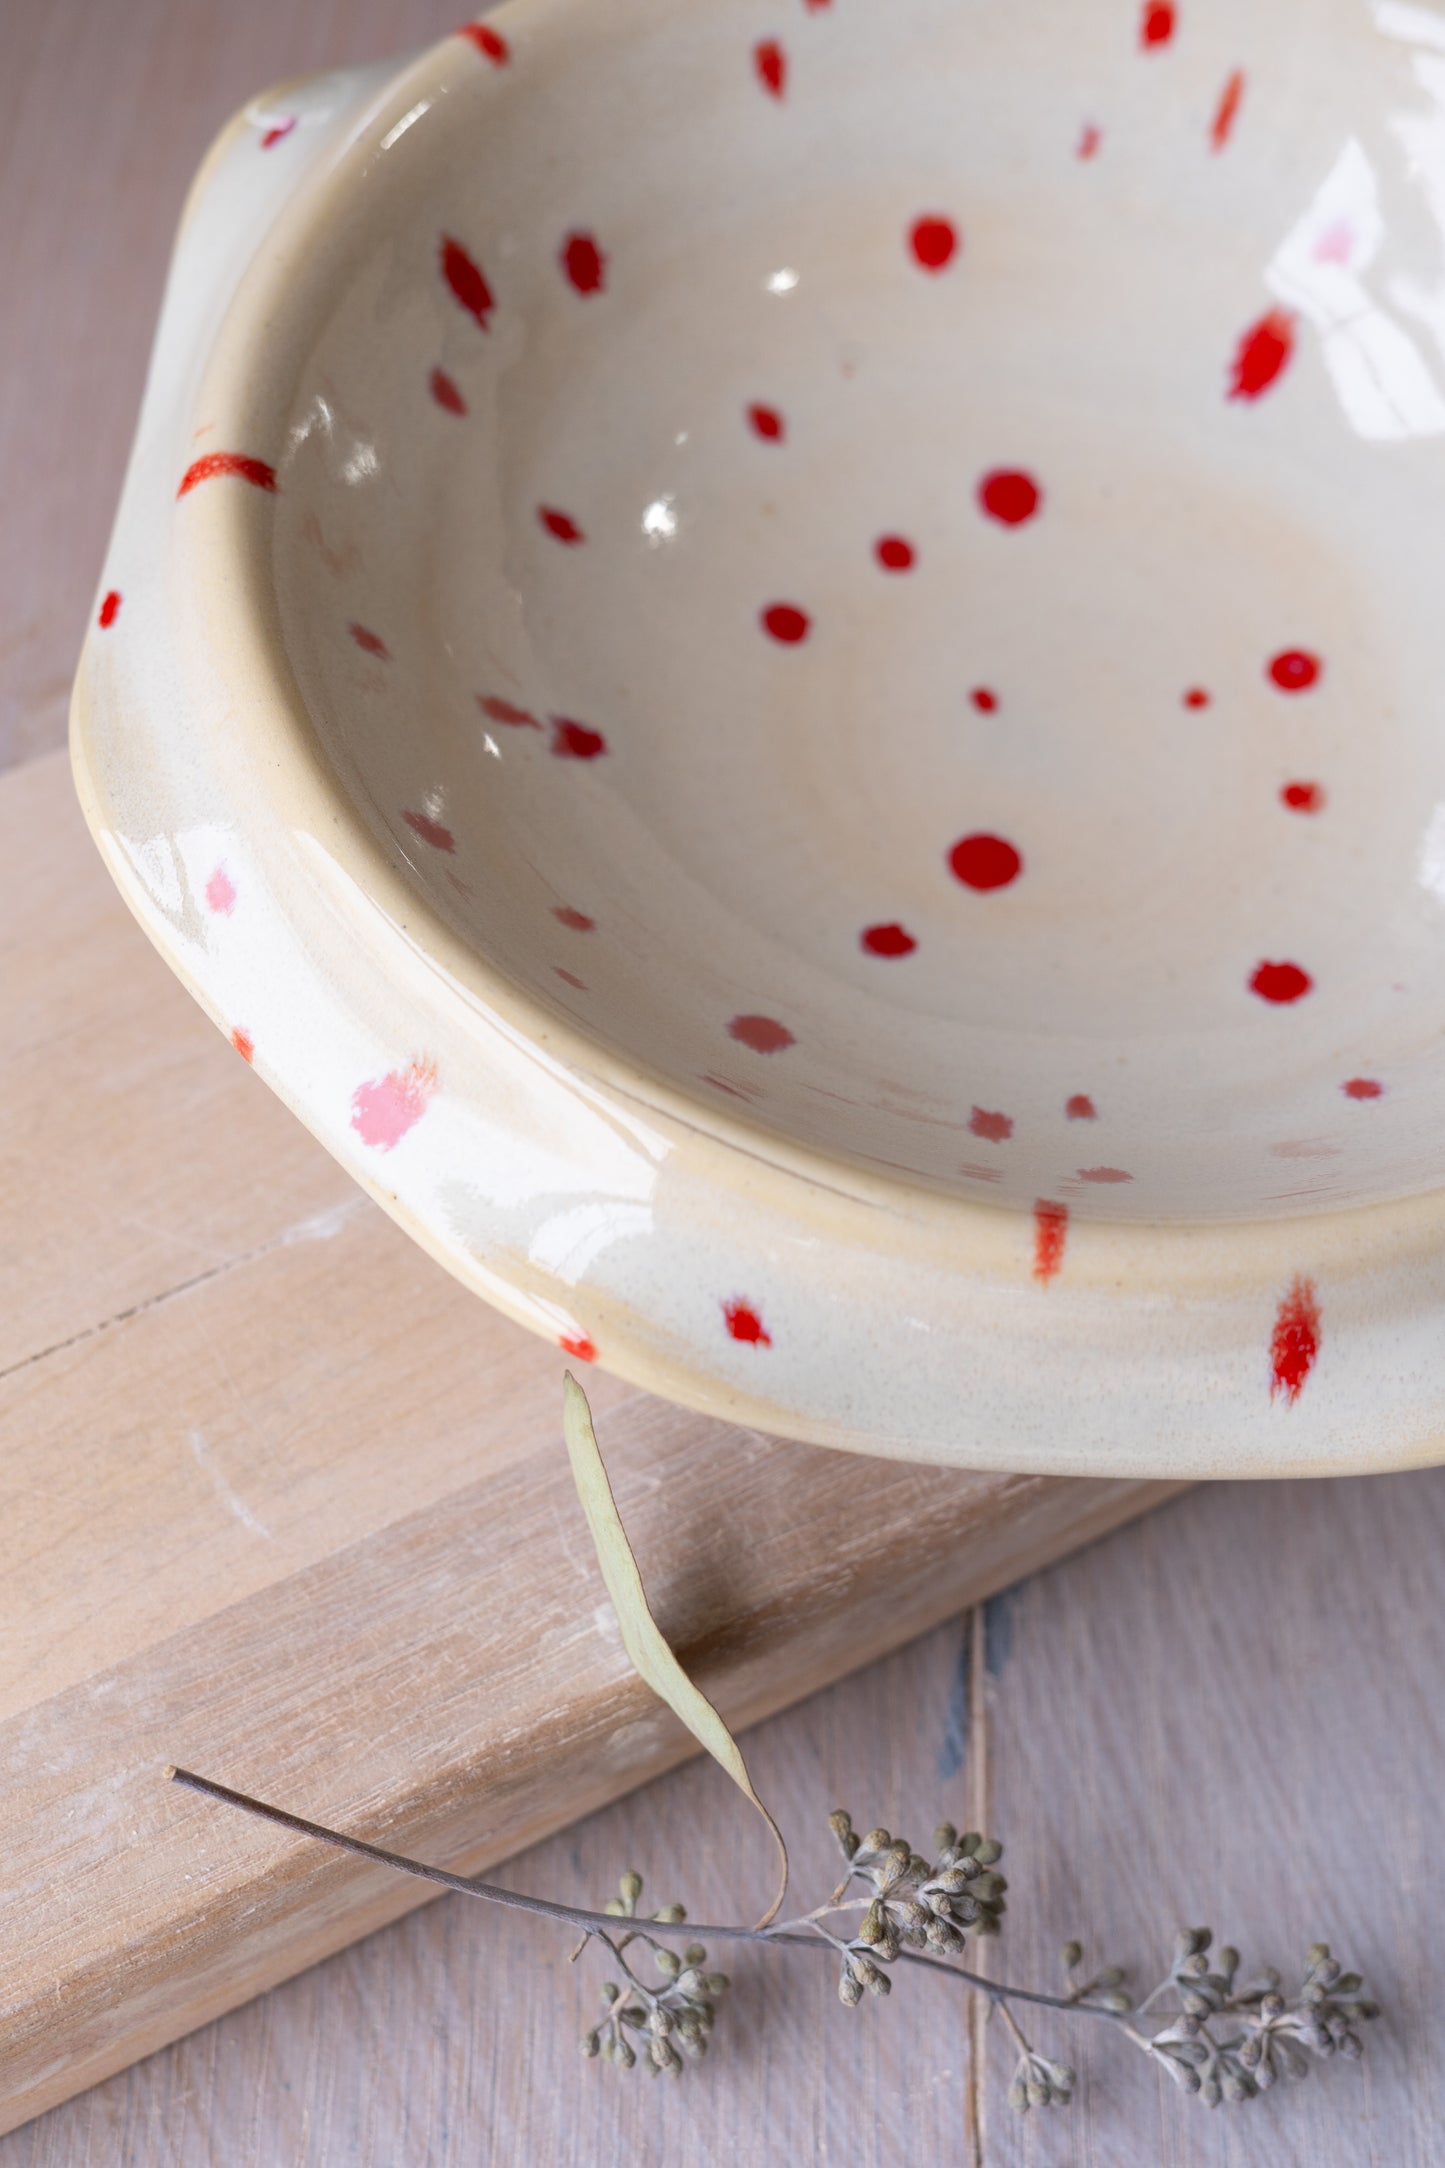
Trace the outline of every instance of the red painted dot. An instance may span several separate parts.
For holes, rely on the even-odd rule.
[[[555,906],[552,915],[563,925],[574,931],[585,932],[594,930],[595,922],[592,918],[570,906]]]
[[[882,569],[895,573],[910,570],[915,561],[915,552],[913,547],[903,536],[887,535],[879,539],[875,545],[875,555]]]
[[[591,1363],[597,1359],[597,1349],[592,1339],[583,1333],[559,1335],[558,1344],[562,1351],[580,1361]]]
[[[592,235],[582,232],[574,232],[566,237],[560,253],[560,261],[566,277],[579,294],[587,295],[601,291],[604,286],[606,259]]]
[[[106,593],[100,606],[97,623],[101,629],[109,629],[114,623],[121,607],[122,597],[119,591],[112,589]]]
[[[567,513],[547,506],[538,506],[538,517],[547,532],[560,542],[567,545],[581,544],[586,539],[583,531]]]
[[[1147,50],[1165,45],[1172,39],[1176,25],[1175,9],[1170,0],[1145,0],[1141,15],[1139,36],[1141,47]]]
[[[1083,1093],[1078,1093],[1071,1096],[1066,1102],[1065,1113],[1068,1120],[1090,1120],[1097,1119],[1096,1109],[1091,1097]]]
[[[860,937],[862,947],[870,953],[882,957],[901,957],[914,951],[918,945],[916,939],[899,923],[891,922],[869,926]]]
[[[949,863],[957,879],[966,886],[977,891],[989,891],[1009,886],[1022,871],[1022,858],[1015,846],[1004,838],[981,832],[965,836],[956,843],[949,854]]]
[[[538,729],[542,727],[535,715],[523,708],[501,697],[478,695],[478,703],[483,713],[491,720],[504,725]]]
[[[1021,526],[1034,517],[1041,503],[1041,490],[1032,477],[1022,470],[995,470],[983,477],[978,489],[979,504],[988,516],[1007,526]]]
[[[1236,69],[1231,74],[1224,85],[1215,111],[1210,130],[1211,148],[1216,154],[1224,149],[1232,132],[1244,94],[1245,78],[1243,71]]]
[[[785,1049],[795,1044],[795,1036],[789,1028],[778,1020],[762,1015],[744,1014],[733,1017],[727,1028],[730,1036],[735,1040],[762,1054],[771,1054]]]
[[[605,754],[607,750],[605,738],[597,730],[571,719],[552,716],[553,735],[550,750],[557,757],[589,761]]]
[[[1362,1077],[1354,1077],[1345,1082],[1341,1088],[1345,1095],[1355,1100],[1372,1100],[1383,1096],[1384,1087],[1378,1080]]]
[[[792,604],[778,603],[766,607],[761,614],[761,622],[770,636],[781,644],[797,644],[806,639],[810,629],[810,618],[806,612]]]
[[[772,1341],[759,1314],[751,1305],[737,1297],[722,1304],[725,1323],[730,1335],[737,1341],[761,1347],[771,1347]]]
[[[979,686],[972,689],[969,696],[972,704],[978,711],[985,713],[994,713],[999,706],[998,695],[990,688]]]
[[[367,653],[384,660],[389,660],[389,650],[381,637],[360,623],[352,622],[349,628],[350,634],[357,646]]]
[[[177,490],[177,498],[183,497],[201,483],[209,479],[229,476],[239,478],[268,493],[277,493],[278,483],[274,468],[264,461],[240,453],[228,452],[211,452],[197,459],[188,467]]]
[[[1318,1354],[1320,1337],[1320,1311],[1312,1281],[1299,1276],[1280,1303],[1273,1330],[1270,1349],[1271,1375],[1270,1399],[1283,1394],[1289,1405],[1295,1403]]]
[[[1267,675],[1277,688],[1288,693],[1302,692],[1313,687],[1321,675],[1322,666],[1318,657],[1303,649],[1288,649],[1279,652],[1272,657],[1267,666]]]
[[[1057,1275],[1063,1264],[1069,1215],[1067,1205],[1040,1199],[1034,1206],[1035,1234],[1033,1276],[1040,1284],[1046,1284]]]
[[[1079,160],[1087,162],[1093,159],[1099,150],[1102,138],[1101,130],[1095,124],[1087,123],[1082,128],[1076,149],[1076,155]]]
[[[753,51],[754,68],[761,84],[773,97],[780,99],[784,96],[786,73],[786,58],[781,44],[776,39],[767,39],[756,44]]]
[[[254,1060],[254,1040],[246,1030],[238,1026],[230,1033],[230,1042],[237,1053],[249,1064]]]
[[[909,245],[918,264],[929,273],[938,273],[949,263],[958,246],[958,235],[951,221],[941,215],[927,215],[917,219],[910,230]]]
[[[438,406],[455,415],[465,416],[468,410],[462,393],[452,378],[439,367],[432,369],[429,381],[430,392]]]
[[[1184,706],[1192,710],[1199,710],[1211,705],[1211,696],[1207,690],[1201,687],[1195,686],[1186,690],[1182,697]]]
[[[294,131],[298,124],[298,117],[293,115],[285,118],[267,128],[260,138],[260,149],[269,150],[284,140]]]
[[[494,299],[482,270],[458,241],[448,236],[443,236],[440,246],[440,262],[444,279],[457,302],[485,330],[489,329],[487,319],[494,305]]]
[[[972,1109],[968,1127],[971,1134],[987,1141],[1000,1142],[1008,1140],[1012,1136],[1014,1126],[1012,1118],[1000,1111],[987,1110],[975,1105]]]
[[[566,968],[554,966],[554,974],[577,991],[588,991],[584,982]]]
[[[1311,992],[1313,982],[1309,974],[1293,962],[1278,962],[1262,961],[1249,981],[1250,988],[1261,998],[1273,1004],[1291,1004]]]
[[[455,840],[450,830],[424,813],[412,810],[404,810],[402,817],[407,826],[422,840],[435,849],[449,853],[455,850]]]
[[[1306,781],[1289,782],[1281,788],[1280,799],[1285,806],[1298,812],[1315,813],[1321,810],[1325,803],[1325,793],[1319,784]]]
[[[1078,1178],[1085,1182],[1105,1185],[1126,1183],[1132,1181],[1132,1175],[1124,1170],[1108,1166],[1102,1166],[1089,1169],[1077,1169]]]
[[[1294,346],[1294,317],[1290,311],[1278,308],[1269,311],[1246,329],[1239,338],[1230,366],[1229,399],[1251,401],[1260,397],[1281,376],[1292,357]]]
[[[777,410],[762,404],[751,404],[747,410],[748,419],[755,434],[765,440],[776,442],[782,441],[785,435],[785,425],[783,417]]]
[[[506,65],[510,57],[510,49],[504,37],[487,23],[470,23],[461,27],[457,34],[471,43],[478,52],[496,66]]]

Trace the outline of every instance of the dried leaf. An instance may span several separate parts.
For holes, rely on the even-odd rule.
[[[764,1928],[776,1917],[786,1892],[788,1875],[787,1849],[776,1822],[755,1791],[739,1747],[718,1711],[685,1672],[653,1617],[637,1564],[619,1514],[595,1435],[589,1403],[570,1372],[564,1378],[564,1429],[575,1485],[587,1519],[627,1655],[641,1678],[665,1701],[756,1807],[773,1835],[779,1855],[779,1882],[773,1901],[757,1925]]]

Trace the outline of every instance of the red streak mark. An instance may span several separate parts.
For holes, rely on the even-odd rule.
[[[1245,79],[1243,71],[1235,70],[1225,83],[1212,121],[1210,135],[1212,150],[1217,153],[1223,150],[1228,141],[1238,115],[1244,93]]]
[[[361,624],[353,622],[349,628],[353,641],[365,652],[384,660],[389,660],[389,650],[381,637]]]
[[[1322,666],[1318,658],[1307,650],[1289,649],[1277,653],[1267,665],[1267,675],[1277,688],[1287,693],[1296,693],[1308,690],[1316,684],[1321,674]]]
[[[581,1361],[591,1363],[597,1359],[597,1349],[593,1341],[585,1333],[559,1335],[558,1345],[563,1352]]]
[[[504,37],[491,26],[481,23],[469,23],[459,28],[457,35],[469,41],[480,54],[497,67],[506,65],[510,57],[510,49]]]
[[[455,840],[450,830],[424,813],[411,810],[404,810],[402,817],[407,826],[422,840],[434,848],[451,854],[455,848]]]
[[[254,1058],[254,1042],[250,1034],[244,1029],[238,1026],[230,1033],[230,1043],[243,1060],[251,1064]]]
[[[781,99],[784,95],[786,72],[786,59],[781,45],[776,39],[761,41],[755,46],[753,56],[755,69],[761,85],[775,98]]]
[[[1096,156],[1102,140],[1101,130],[1095,124],[1087,123],[1082,128],[1075,155],[1079,160],[1087,162]]]
[[[976,1105],[972,1109],[968,1127],[971,1134],[986,1141],[999,1142],[1008,1140],[1013,1135],[1013,1119],[1003,1112],[986,1110]]]
[[[903,572],[912,568],[916,557],[915,549],[903,536],[889,535],[880,538],[875,545],[875,555],[881,567],[890,572]]]
[[[1172,38],[1176,27],[1176,11],[1170,0],[1146,0],[1141,16],[1139,37],[1141,48],[1148,50],[1167,45]]]
[[[479,696],[478,704],[485,715],[491,720],[504,725],[541,729],[541,724],[532,713],[498,696]]]
[[[431,394],[438,405],[454,415],[465,416],[468,410],[462,393],[452,378],[439,367],[432,369],[429,381]]]
[[[186,495],[199,484],[212,478],[231,476],[239,478],[266,492],[276,493],[278,485],[274,468],[267,463],[244,454],[229,452],[211,452],[197,459],[186,469],[177,492],[178,499]]]
[[[949,863],[958,881],[977,891],[989,891],[1009,886],[1022,871],[1022,858],[1015,846],[1005,839],[988,833],[974,833],[961,838],[949,852]]]
[[[1041,503],[1041,490],[1032,477],[1022,470],[995,470],[983,477],[978,489],[979,504],[988,516],[1007,526],[1019,526],[1034,517]]]
[[[1002,1178],[1000,1171],[994,1167],[987,1167],[974,1163],[965,1162],[960,1164],[958,1172],[966,1179],[983,1182],[998,1183]]]
[[[752,404],[747,410],[749,422],[756,435],[765,440],[776,442],[782,441],[785,434],[785,425],[782,415],[776,410],[761,404]]]
[[[1188,689],[1182,697],[1183,705],[1192,710],[1199,710],[1211,705],[1211,696],[1207,690],[1201,687],[1196,686]]]
[[[1384,1087],[1378,1080],[1361,1077],[1355,1077],[1345,1082],[1341,1087],[1346,1096],[1359,1101],[1378,1099],[1383,1095]]]
[[[218,865],[212,872],[207,881],[204,892],[207,908],[219,915],[229,915],[234,908],[237,898],[237,891],[224,865]]]
[[[904,956],[914,951],[918,945],[916,940],[900,923],[892,922],[870,926],[860,935],[861,946],[868,952],[877,956],[891,958]]]
[[[555,757],[589,761],[605,754],[607,747],[604,735],[592,728],[572,719],[552,716],[553,735],[550,750]]]
[[[352,1096],[351,1124],[366,1145],[390,1151],[424,1114],[437,1085],[435,1064],[418,1060],[405,1069],[359,1085]]]
[[[1070,1120],[1092,1120],[1097,1119],[1096,1109],[1090,1096],[1083,1093],[1073,1094],[1067,1101],[1065,1108],[1066,1117]]]
[[[733,1018],[727,1027],[730,1036],[735,1040],[762,1054],[771,1054],[785,1049],[795,1044],[795,1037],[789,1028],[777,1020],[763,1015],[743,1014]]]
[[[558,541],[568,546],[582,543],[586,539],[583,531],[567,513],[550,507],[538,506],[538,517],[545,529]]]
[[[735,1340],[756,1346],[771,1347],[772,1340],[757,1312],[748,1304],[740,1299],[735,1298],[722,1304],[724,1319],[729,1333]]]
[[[756,1089],[742,1087],[710,1073],[700,1073],[700,1081],[741,1100],[750,1101],[762,1096]]]
[[[440,252],[442,273],[455,299],[476,321],[483,331],[489,329],[487,319],[494,305],[494,298],[481,268],[454,238],[443,236]]]
[[[767,606],[761,613],[761,621],[765,629],[773,639],[783,644],[797,644],[805,640],[810,629],[810,619],[807,613],[793,604],[780,603]]]
[[[123,597],[119,591],[112,589],[106,593],[101,604],[97,621],[100,629],[108,629],[114,624],[120,609]]]
[[[586,295],[603,290],[606,259],[591,235],[578,232],[567,235],[560,253],[560,261],[566,277],[579,294]]]
[[[1077,1170],[1078,1178],[1085,1182],[1100,1184],[1116,1184],[1130,1182],[1133,1178],[1131,1174],[1123,1170],[1107,1166],[1102,1166],[1097,1168]]]
[[[1298,1276],[1280,1304],[1271,1338],[1271,1400],[1283,1393],[1289,1405],[1295,1403],[1318,1354],[1321,1317],[1312,1280]]]
[[[298,116],[289,116],[267,129],[261,137],[259,146],[263,151],[274,147],[289,136],[298,124]]]
[[[585,983],[568,970],[562,967],[553,966],[554,974],[576,990],[581,991],[588,991]]]
[[[1313,982],[1309,974],[1294,963],[1262,961],[1249,981],[1250,989],[1263,999],[1274,1004],[1291,1004],[1310,992]]]
[[[1254,400],[1274,383],[1291,359],[1294,342],[1294,319],[1291,312],[1277,308],[1266,313],[1242,334],[1233,357],[1228,395],[1230,399]]]
[[[992,713],[997,710],[999,703],[997,694],[987,687],[976,687],[971,690],[969,697],[973,706],[979,711],[985,713]]]
[[[1057,1275],[1063,1263],[1069,1215],[1067,1205],[1040,1199],[1034,1206],[1035,1232],[1033,1278],[1041,1284],[1046,1284]]]
[[[570,906],[555,906],[552,915],[563,925],[574,931],[585,932],[594,930],[595,922],[592,918]]]
[[[1306,813],[1315,813],[1321,810],[1326,802],[1323,787],[1316,783],[1305,781],[1289,782],[1281,788],[1280,797],[1283,804],[1290,809]]]
[[[917,263],[926,271],[935,274],[945,268],[958,248],[958,235],[951,221],[939,215],[927,215],[916,220],[909,233],[909,245]]]

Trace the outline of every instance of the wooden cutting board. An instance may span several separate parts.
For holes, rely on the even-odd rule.
[[[465,1294],[364,1198],[210,1027],[131,922],[86,839],[59,754],[0,779],[0,1767],[4,1772],[0,1930],[0,2131],[11,2127],[425,1900],[426,1888],[235,1815],[162,1781],[172,1760],[462,1872],[479,1870],[684,1758],[692,1743],[627,1667],[570,1483],[559,1427],[562,1357]],[[594,1374],[600,1436],[661,1624],[734,1724],[755,1721],[1179,1489],[1177,1485],[973,1475],[836,1455],[704,1419]]]

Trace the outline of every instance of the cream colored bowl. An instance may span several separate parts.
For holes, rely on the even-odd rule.
[[[133,465],[76,691],[75,761],[92,828],[143,924],[242,1052],[358,1178],[450,1269],[571,1353],[768,1429],[881,1453],[1023,1469],[1166,1474],[1360,1468],[1430,1458],[1445,1436],[1445,773],[1437,535],[1445,493],[1445,15],[1383,4],[1080,5],[1060,18],[960,1],[518,0],[404,68],[311,80],[249,108],[211,153],[182,231]]]

